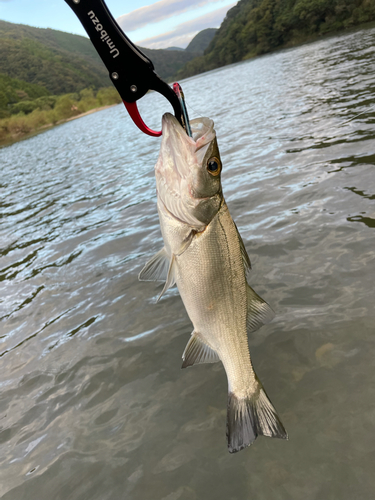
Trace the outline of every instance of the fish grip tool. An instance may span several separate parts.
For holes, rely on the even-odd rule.
[[[191,133],[187,114],[183,99],[163,80],[156,73],[152,62],[125,34],[116,22],[103,0],[65,0],[77,16],[86,31],[98,54],[109,72],[109,77],[120,95],[126,108],[134,122],[141,131],[152,136],[160,136],[162,132],[153,131],[144,122],[139,113],[136,101],[144,96],[149,90],[153,90],[164,96],[171,103],[176,118],[190,137]]]

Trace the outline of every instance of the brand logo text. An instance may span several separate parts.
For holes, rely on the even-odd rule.
[[[88,14],[88,15],[91,19],[94,25],[97,32],[100,32],[100,37],[102,42],[106,42],[110,49],[110,54],[113,54],[112,58],[116,58],[119,54],[119,50],[115,47],[115,45],[105,30],[104,30],[102,25],[99,20],[96,16],[94,12],[91,10]]]

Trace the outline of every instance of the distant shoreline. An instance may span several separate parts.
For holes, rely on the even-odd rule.
[[[79,114],[75,116],[60,120],[54,124],[52,123],[44,125],[37,129],[31,132],[25,133],[19,132],[21,133],[12,134],[0,140],[0,147],[6,147],[18,142],[29,138],[44,132],[57,126],[61,125],[65,123],[94,113],[103,110],[113,107],[118,105],[118,103],[97,107],[83,113]]]
[[[67,119],[62,120],[55,124],[57,125],[80,118],[102,110],[113,107],[118,105],[118,103],[114,103],[116,104],[112,104],[104,106],[94,108],[88,111],[75,116],[71,117]]]

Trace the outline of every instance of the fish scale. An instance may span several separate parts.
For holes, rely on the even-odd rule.
[[[239,244],[235,227],[225,203],[217,215],[202,234],[196,237],[187,250],[176,259],[177,271],[177,277],[176,281],[180,294],[195,330],[211,345],[218,354],[225,367],[230,387],[244,387],[251,392],[250,382],[252,370],[247,343],[246,318],[247,308],[245,271],[243,267]]]

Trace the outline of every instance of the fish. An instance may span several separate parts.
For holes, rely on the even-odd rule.
[[[157,194],[157,206],[164,245],[162,249],[148,261],[138,276],[140,281],[164,281],[164,286],[157,300],[171,287],[176,284],[186,310],[194,328],[182,356],[182,368],[203,363],[213,363],[221,361],[227,374],[228,388],[227,425],[226,430],[228,449],[230,453],[238,452],[252,444],[258,435],[288,439],[287,433],[277,413],[254,370],[249,353],[248,335],[273,319],[274,311],[249,285],[247,279],[251,266],[249,257],[236,225],[230,214],[222,192],[221,176],[222,166],[213,120],[206,117],[191,120],[192,137],[188,136],[173,114],[165,113],[162,119],[162,142],[155,170]]]

